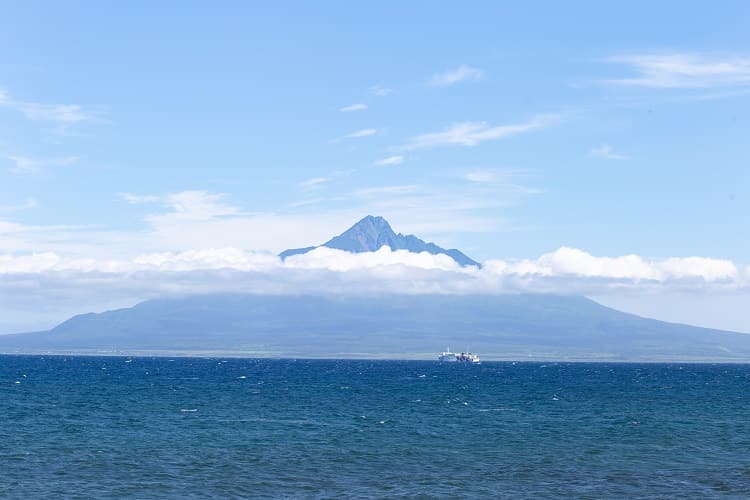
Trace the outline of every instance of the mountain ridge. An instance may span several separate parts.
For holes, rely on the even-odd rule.
[[[459,250],[455,249],[445,249],[431,242],[426,242],[414,235],[406,235],[395,232],[387,221],[383,217],[368,215],[341,234],[332,238],[321,245],[285,250],[279,254],[282,260],[294,255],[300,255],[311,251],[321,246],[356,253],[376,251],[384,246],[388,246],[393,250],[407,250],[411,252],[427,252],[434,255],[442,254],[450,257],[462,266],[472,266],[481,267],[480,263],[472,259]]]
[[[431,359],[446,346],[468,347],[486,359],[606,361],[703,361],[750,362],[750,335],[658,321],[617,311],[580,296],[540,295],[360,295],[266,295],[210,294],[148,300],[129,308],[75,316],[46,332],[0,336],[0,353],[145,353],[170,355],[177,352],[205,355],[216,353],[252,356],[299,357]]]

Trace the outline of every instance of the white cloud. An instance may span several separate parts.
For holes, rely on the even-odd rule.
[[[599,146],[590,150],[589,155],[596,158],[608,160],[625,160],[629,159],[629,157],[620,153],[616,152],[612,147],[606,144],[603,144]]]
[[[393,166],[401,164],[404,160],[404,156],[398,155],[394,155],[396,156],[391,156],[374,162],[374,166]]]
[[[440,275],[441,285],[447,290],[466,293],[485,292],[499,293],[525,291],[530,292],[545,291],[552,283],[558,292],[604,291],[612,287],[630,286],[637,287],[671,286],[693,288],[714,284],[726,287],[747,288],[750,269],[742,269],[732,261],[702,257],[675,257],[664,259],[649,259],[636,255],[612,257],[597,257],[579,249],[563,247],[534,259],[512,261],[488,259],[481,270],[473,267],[461,267],[448,256],[393,250],[386,246],[374,252],[354,253],[322,247],[306,254],[292,256],[282,261],[273,253],[240,249],[235,247],[198,249],[178,252],[160,252],[140,255],[131,259],[67,258],[53,252],[47,252],[18,255],[0,255],[0,275],[74,271],[78,272],[127,273],[146,271],[186,272],[216,270],[254,271],[274,273],[285,270],[322,270],[340,273],[365,270],[374,271],[370,279],[377,278],[378,269],[394,266],[424,270],[439,270],[453,273]],[[515,278],[515,281],[502,281],[497,278]]]
[[[434,86],[449,86],[462,81],[474,80],[474,81],[483,79],[484,75],[483,71],[477,68],[466,65],[462,65],[453,70],[433,75],[429,83]]]
[[[126,201],[127,203],[132,204],[142,204],[155,203],[161,201],[162,197],[154,195],[141,195],[130,193],[119,193],[119,197]]]
[[[406,150],[426,149],[444,146],[458,145],[472,147],[487,141],[497,140],[512,136],[544,128],[559,122],[559,115],[539,115],[524,123],[493,126],[485,122],[463,122],[454,124],[444,131],[419,135],[414,137],[405,145],[400,148]]]
[[[53,252],[81,257],[104,256],[130,257],[136,253],[187,250],[207,246],[249,248],[278,251],[320,243],[339,233],[368,213],[384,216],[400,230],[445,243],[446,239],[462,233],[483,233],[511,230],[513,225],[502,217],[488,212],[516,202],[529,193],[508,181],[497,180],[490,191],[480,184],[455,182],[448,185],[384,185],[359,188],[350,185],[344,191],[333,192],[329,189],[318,189],[350,174],[350,170],[332,172],[306,180],[297,186],[303,195],[293,203],[282,203],[277,211],[251,212],[243,205],[222,194],[196,190],[165,194],[145,193],[120,193],[119,197],[127,203],[144,205],[148,210],[139,228],[114,229],[103,226],[36,226],[0,221],[0,249],[6,252]]]
[[[300,188],[306,191],[310,191],[318,189],[324,184],[330,181],[330,177],[314,177],[304,181],[299,184]]]
[[[512,262],[493,260],[487,262],[486,267],[490,272],[499,275],[531,278],[530,285],[535,282],[542,283],[546,280],[563,278],[567,281],[556,284],[557,290],[572,292],[579,290],[583,293],[604,293],[608,290],[626,287],[641,287],[645,289],[656,287],[700,289],[709,284],[724,288],[748,288],[750,275],[743,273],[733,261],[700,257],[676,257],[664,259],[647,259],[637,255],[628,255],[616,257],[597,257],[579,249],[562,247],[555,251],[536,258]]]
[[[372,136],[377,134],[377,130],[372,128],[368,128],[366,129],[362,129],[349,134],[342,138],[359,138]]]
[[[49,158],[45,159],[39,158],[35,158],[19,155],[6,155],[5,158],[13,163],[13,166],[8,169],[9,172],[20,175],[27,174],[37,174],[41,172],[44,167],[57,166],[66,166],[74,164],[79,158],[75,156],[71,156],[60,158]]]
[[[278,251],[288,248],[305,246],[336,233],[349,226],[360,215],[351,211],[329,212],[322,216],[305,208],[302,213],[248,212],[229,202],[224,194],[201,191],[185,191],[158,196],[127,193],[127,198],[135,202],[157,203],[167,209],[145,216],[147,227],[140,231],[125,231],[105,236],[118,242],[118,250],[139,251],[146,249],[182,251],[193,248],[200,248],[208,244],[215,247],[239,247]],[[335,171],[324,177],[310,179],[300,184],[301,189],[311,191],[336,177],[346,175],[348,171]],[[98,241],[98,236],[78,233],[78,240],[87,241],[96,248],[107,244]]]
[[[341,112],[349,112],[362,111],[367,109],[368,107],[366,104],[362,103],[357,103],[351,105],[345,106],[341,108],[340,109]]]
[[[230,247],[229,248],[194,250],[179,252],[167,252],[141,255],[129,262],[121,264],[124,268],[133,271],[146,270],[191,271],[195,270],[232,269],[242,271],[268,271],[281,267],[280,259],[274,253],[248,251]]]
[[[0,235],[7,234],[27,232],[35,232],[42,233],[57,230],[69,230],[76,229],[78,226],[40,226],[24,225],[16,223],[4,221],[0,221]]]
[[[81,106],[77,105],[52,105],[36,103],[30,103],[18,103],[17,108],[28,118],[34,120],[39,120],[65,122],[78,122],[91,120],[93,118],[83,110]]]
[[[145,271],[174,271],[181,272],[215,270],[255,271],[272,272],[284,269],[303,270],[323,270],[343,272],[397,265],[425,269],[438,269],[458,271],[460,267],[449,256],[424,253],[414,253],[403,250],[392,251],[389,247],[383,247],[377,251],[357,254],[322,247],[303,255],[292,256],[283,261],[274,253],[250,251],[230,247],[226,248],[210,248],[177,252],[164,252],[140,255],[128,260],[81,258],[65,258],[54,252],[47,252],[16,256],[10,255],[0,255],[0,274],[26,274],[74,271],[78,272],[131,273]]]
[[[369,197],[383,199],[393,195],[398,195],[411,194],[423,191],[423,187],[419,185],[390,185],[388,186],[381,186],[358,189],[354,191],[354,196],[359,198],[364,197]]]
[[[329,183],[336,180],[350,175],[354,170],[335,170],[323,176],[318,176],[307,179],[299,183],[298,186],[302,191],[308,192],[317,190]],[[309,200],[301,200],[303,201],[291,203],[289,206],[301,206],[309,203]]]
[[[186,251],[145,253],[132,258],[94,257],[69,257],[53,252],[0,255],[0,295],[3,308],[37,328],[49,327],[72,314],[103,308],[113,304],[129,305],[141,300],[164,295],[221,292],[272,293],[408,293],[474,294],[535,293],[592,294],[602,297],[627,293],[702,293],[747,294],[750,290],[750,268],[741,268],[731,261],[701,257],[679,257],[663,259],[649,259],[635,255],[599,257],[578,249],[564,247],[535,259],[486,261],[483,268],[461,267],[447,256],[397,251],[384,247],[375,252],[355,254],[321,247],[307,254],[294,256],[281,261],[274,253],[244,250],[236,247],[205,247]],[[16,331],[26,329],[22,320],[14,318]],[[40,325],[40,314],[44,314],[47,323]]]
[[[152,215],[147,220],[159,222],[167,220],[206,221],[218,218],[244,215],[240,208],[224,203],[225,195],[221,194],[208,193],[203,191],[184,191],[163,196],[160,200],[163,204],[172,209],[172,213]]]
[[[239,208],[225,203],[226,195],[213,193],[197,190],[190,190],[162,195],[142,195],[130,193],[119,193],[120,197],[130,204],[146,204],[159,203],[170,208],[171,212],[164,214],[149,215],[148,220],[160,220],[164,218],[176,218],[184,220],[203,221],[222,217],[243,215],[243,213]]]
[[[663,53],[661,54],[637,54],[608,58],[608,62],[623,64],[629,66],[637,75],[632,77],[606,80],[611,84],[659,88],[704,88],[750,86],[750,57],[744,56],[726,57],[687,53]]]
[[[14,212],[32,209],[37,207],[38,205],[37,201],[33,198],[27,198],[22,202],[17,204],[0,206],[0,212]]]
[[[172,212],[147,217],[148,227],[139,238],[132,234],[123,235],[129,248],[166,248],[172,250],[181,250],[204,247],[208,241],[212,247],[222,247],[260,248],[266,250],[281,251],[285,249],[306,246],[327,239],[333,234],[340,232],[342,227],[347,227],[355,220],[351,213],[328,213],[329,217],[321,218],[318,214],[305,212],[300,214],[252,213],[244,213],[240,215],[215,216],[201,220],[188,219]]]
[[[332,143],[337,143],[345,140],[352,139],[363,138],[373,136],[378,133],[377,129],[371,128],[364,128],[366,129],[361,129],[348,134],[337,138],[330,141]]]
[[[470,181],[478,183],[488,183],[496,181],[498,178],[497,172],[490,170],[477,170],[469,172],[465,176],[465,178]]]
[[[395,265],[411,267],[422,269],[437,269],[458,271],[460,267],[453,259],[445,255],[433,255],[425,252],[415,253],[404,250],[393,251],[389,247],[385,246],[374,252],[358,253],[352,253],[324,247],[320,247],[306,254],[292,256],[287,258],[284,263],[287,267],[294,269],[321,269],[338,272],[345,272],[354,270],[369,269]]]
[[[370,87],[369,92],[373,95],[379,97],[384,97],[390,95],[393,91],[392,89],[385,87],[377,85]]]
[[[7,92],[0,90],[0,107],[4,107],[18,111],[25,115],[27,119],[35,120],[71,123],[94,120],[94,115],[83,109],[80,105],[72,104],[49,104],[18,100],[11,98]]]
[[[717,281],[735,281],[741,278],[740,271],[734,263],[728,260],[716,259],[701,257],[684,257],[682,258],[668,258],[658,263],[657,265],[662,275],[672,279],[695,278],[701,278],[708,282]]]
[[[502,194],[511,199],[513,195],[517,196],[522,195],[537,195],[545,192],[541,189],[525,185],[521,183],[522,180],[532,175],[528,170],[516,168],[501,168],[497,169],[478,169],[467,172],[462,177],[466,180],[478,186],[490,188],[494,196]]]
[[[434,239],[464,233],[482,233],[504,231],[508,230],[510,224],[504,219],[496,215],[487,215],[488,210],[507,205],[518,198],[518,192],[489,192],[478,186],[455,183],[448,186],[440,185],[435,186],[415,184],[387,185],[356,189],[350,193],[350,204],[358,207],[358,213],[369,213],[382,215],[396,225],[400,231],[420,235],[425,238]]]
[[[14,155],[6,155],[6,159],[14,163],[14,166],[7,169],[12,173],[18,174],[31,173],[39,173],[39,167],[38,162],[34,160],[29,157]]]

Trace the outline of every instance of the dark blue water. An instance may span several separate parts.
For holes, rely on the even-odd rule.
[[[180,359],[121,358],[0,356],[0,496],[30,498],[73,497],[204,497],[465,496],[690,497],[750,495],[750,365],[484,363],[479,367],[444,365],[432,362]]]

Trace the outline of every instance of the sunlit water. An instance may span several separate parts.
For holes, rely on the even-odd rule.
[[[485,363],[480,366],[441,365],[435,362],[126,358],[0,356],[0,496],[29,498],[80,497],[204,497],[463,496],[692,497],[750,495],[750,365]]]

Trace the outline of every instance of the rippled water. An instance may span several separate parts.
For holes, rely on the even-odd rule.
[[[0,356],[0,497],[102,496],[106,497],[389,496],[491,496],[528,497],[570,495],[580,497],[626,497],[750,496],[750,365],[485,363],[480,366],[441,365],[436,362],[180,359]]]

